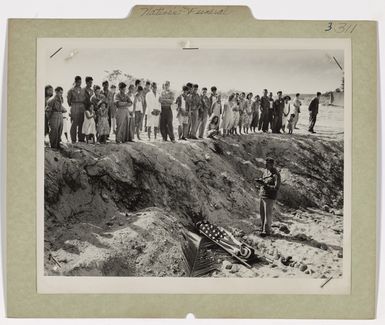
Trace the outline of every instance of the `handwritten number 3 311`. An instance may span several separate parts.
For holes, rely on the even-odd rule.
[[[323,31],[328,32],[333,31],[337,33],[353,33],[357,26],[357,24],[343,23],[337,23],[329,22],[327,28]]]

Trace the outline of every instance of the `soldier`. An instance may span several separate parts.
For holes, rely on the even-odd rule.
[[[85,78],[86,86],[85,88],[84,88],[86,96],[86,108],[88,108],[91,104],[91,97],[93,96],[94,92],[92,87],[93,83],[93,78],[88,76]]]
[[[261,185],[260,212],[262,226],[261,229],[261,235],[262,237],[270,235],[271,233],[272,216],[273,208],[281,182],[281,177],[279,172],[274,166],[274,159],[270,158],[266,158],[266,169],[263,174],[262,178],[255,180]]]
[[[171,106],[174,102],[174,93],[170,89],[170,81],[166,81],[164,85],[164,89],[161,93],[159,100],[161,104],[161,108],[160,119],[159,123],[161,135],[162,135],[163,141],[167,141],[167,135],[174,144],[175,140],[173,130],[173,116]]]
[[[63,128],[63,114],[61,113],[67,112],[63,106],[63,88],[58,86],[55,90],[55,96],[49,99],[47,103],[47,107],[46,111],[50,130],[49,132],[49,136],[51,148],[56,149],[60,149],[60,145]]]
[[[199,124],[199,110],[201,106],[201,98],[198,93],[198,88],[200,87],[196,84],[194,84],[189,103],[189,108],[191,128],[190,133],[189,135],[191,139],[198,139],[197,136],[196,136]]]
[[[273,133],[281,133],[282,125],[283,114],[285,103],[283,98],[282,97],[282,91],[278,91],[277,93],[278,97],[274,102],[273,111],[274,109],[273,129]]]
[[[82,134],[82,127],[84,119],[84,115],[86,102],[86,93],[84,88],[81,88],[81,83],[82,81],[80,76],[76,76],[75,79],[74,87],[69,90],[67,96],[67,102],[70,108],[70,119],[72,123],[70,130],[70,135],[72,143],[76,143],[77,141],[84,142],[84,134]]]

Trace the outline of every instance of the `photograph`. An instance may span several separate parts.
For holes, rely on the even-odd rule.
[[[235,292],[239,289],[269,292],[274,285],[278,291],[323,293],[322,288],[335,286],[336,293],[350,293],[350,256],[351,80],[350,43],[343,39],[304,39],[128,38],[113,39],[39,38],[37,44],[37,140],[38,152],[38,274],[47,291],[98,292],[98,282],[110,278],[116,290],[131,290],[124,281],[138,280],[142,283],[188,283],[193,291],[182,285],[181,292]]]

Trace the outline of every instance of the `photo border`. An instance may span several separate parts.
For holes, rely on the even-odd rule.
[[[226,317],[236,318],[343,318],[356,319],[373,318],[375,314],[376,288],[376,254],[377,146],[377,116],[378,112],[377,63],[377,23],[373,21],[332,21],[333,25],[348,24],[358,24],[353,33],[343,33],[338,29],[327,30],[331,21],[264,21],[255,19],[247,7],[194,6],[190,8],[201,9],[206,13],[200,14],[180,14],[142,15],[144,8],[179,8],[176,6],[136,6],[128,19],[61,20],[49,19],[11,19],[8,24],[8,41],[7,152],[6,216],[7,248],[6,261],[7,317],[184,317],[189,312],[200,318]],[[338,38],[351,38],[352,48],[352,224],[352,287],[350,295],[233,295],[127,294],[54,294],[38,294],[36,288],[36,172],[36,106],[36,88],[32,86],[36,81],[36,39],[42,37],[225,37]],[[224,14],[208,14],[209,10],[223,8]]]

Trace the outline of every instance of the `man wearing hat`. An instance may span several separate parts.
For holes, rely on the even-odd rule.
[[[86,96],[85,89],[80,87],[82,81],[80,76],[76,76],[73,88],[70,89],[67,94],[67,102],[70,108],[70,119],[72,123],[70,130],[70,135],[72,143],[76,143],[77,140],[83,142],[84,142],[84,134],[82,134],[82,129],[84,118],[85,107],[86,101]]]
[[[281,133],[282,123],[283,112],[285,103],[282,97],[282,91],[278,91],[277,93],[278,97],[275,101],[274,104],[274,113],[273,128],[272,132],[275,133]]]
[[[161,107],[160,120],[159,125],[161,134],[164,141],[167,141],[167,135],[173,143],[175,139],[173,131],[173,116],[171,106],[174,102],[174,93],[170,89],[170,81],[165,81],[164,88],[159,99],[160,104],[161,102]]]
[[[261,186],[260,196],[261,194],[260,203],[260,213],[262,226],[261,229],[261,236],[267,236],[271,234],[272,215],[274,203],[277,197],[277,195],[281,182],[281,177],[279,172],[274,166],[274,159],[269,157],[266,160],[266,169],[263,174],[261,178],[256,180]]]

